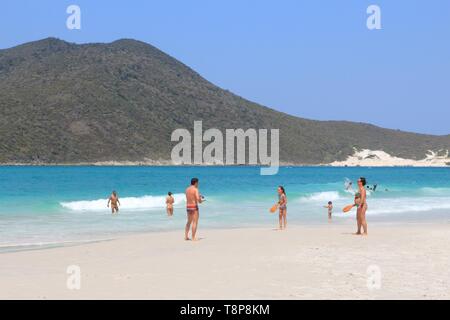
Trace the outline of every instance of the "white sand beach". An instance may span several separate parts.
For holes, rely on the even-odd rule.
[[[351,235],[356,227],[349,221],[344,224],[315,226],[291,226],[285,231],[276,231],[268,227],[262,228],[219,230],[215,229],[200,229],[200,242],[183,241],[183,231],[135,235],[108,241],[75,246],[0,254],[0,299],[7,299],[354,299],[450,299],[450,224],[418,224],[396,225],[369,223],[369,237]],[[69,276],[66,272],[69,265],[78,265],[81,269],[81,290],[69,290],[66,283]],[[381,282],[369,282],[370,270],[381,271]]]

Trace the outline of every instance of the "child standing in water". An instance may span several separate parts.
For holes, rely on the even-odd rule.
[[[278,190],[279,199],[278,203],[279,209],[279,226],[280,230],[285,229],[286,229],[287,223],[287,199],[284,187],[283,186],[279,186],[277,192]]]
[[[331,201],[329,201],[327,206],[324,207],[328,209],[328,219],[331,220],[332,218],[333,205]]]

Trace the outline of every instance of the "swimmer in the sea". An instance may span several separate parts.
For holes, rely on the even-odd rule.
[[[121,205],[118,197],[116,191],[112,191],[112,193],[108,200],[107,207],[110,207],[110,203],[111,205],[112,214],[117,214],[119,210],[119,205]]]
[[[174,198],[172,192],[168,192],[168,196],[166,198],[166,209],[168,216],[172,216],[173,214],[173,210]]]

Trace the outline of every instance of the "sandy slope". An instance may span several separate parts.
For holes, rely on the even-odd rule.
[[[409,298],[450,299],[450,224],[406,225],[371,224],[369,238],[351,235],[355,225],[348,223],[342,225],[308,226],[292,226],[286,231],[275,231],[270,228],[223,230],[201,230],[201,241],[196,243],[182,241],[182,232],[155,233],[133,236],[110,241],[63,248],[0,254],[0,298],[63,299],[106,298],[196,299],[200,298],[219,299],[311,299],[372,299],[385,298],[404,299]],[[66,285],[67,277],[66,270],[69,265],[81,266],[81,290],[68,290]],[[367,285],[368,267],[373,265],[381,269],[381,288],[370,290]]]
[[[348,159],[344,161],[336,161],[330,164],[332,166],[368,166],[377,167],[381,166],[386,167],[401,166],[424,167],[446,167],[450,166],[450,159],[448,150],[444,155],[439,155],[431,150],[425,159],[417,160],[395,157],[383,151],[365,149],[358,151],[356,149],[354,155],[348,157]]]

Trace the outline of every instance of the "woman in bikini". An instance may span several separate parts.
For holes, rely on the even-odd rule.
[[[362,235],[366,236],[368,234],[366,218],[366,212],[368,208],[368,206],[366,200],[366,191],[365,187],[366,183],[366,179],[362,176],[358,181],[358,186],[359,190],[360,191],[355,194],[355,202],[354,206],[358,207],[357,208],[357,231],[354,235],[361,235],[361,227],[362,227],[364,231]]]
[[[277,192],[278,190],[279,199],[278,203],[279,209],[279,226],[280,230],[285,229],[287,225],[287,199],[284,187],[283,186],[279,186]]]

